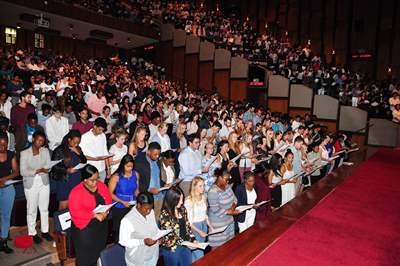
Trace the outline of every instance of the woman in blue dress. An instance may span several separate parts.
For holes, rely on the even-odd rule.
[[[87,161],[85,156],[79,146],[81,139],[81,133],[77,130],[71,130],[63,139],[61,145],[57,147],[54,151],[52,155],[52,161],[63,160],[53,167],[50,174],[51,178],[56,180],[56,195],[59,202],[59,208],[60,210],[68,208],[68,197],[71,190],[77,185],[81,182],[81,171],[73,168],[81,163],[86,163]]]
[[[139,180],[139,175],[134,169],[134,160],[131,155],[127,154],[122,158],[119,166],[115,173],[111,177],[108,186],[114,203],[115,201],[116,203],[112,209],[112,219],[113,223],[114,239],[117,244],[119,237],[119,231],[120,223],[123,217],[129,212],[131,208],[136,202],[136,197],[139,192],[138,186]]]

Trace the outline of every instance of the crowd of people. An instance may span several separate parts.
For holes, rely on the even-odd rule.
[[[173,24],[177,28],[185,30],[189,34],[193,34],[214,43],[218,47],[230,50],[232,54],[242,56],[252,61],[264,64],[275,74],[283,75],[289,79],[291,83],[301,83],[313,88],[315,94],[328,95],[339,99],[341,104],[362,108],[368,112],[371,117],[389,118],[398,123],[398,112],[395,107],[388,102],[390,98],[400,91],[400,84],[397,80],[389,78],[381,81],[375,80],[361,73],[355,72],[332,63],[328,64],[324,58],[314,52],[310,41],[305,45],[296,46],[291,44],[288,32],[272,32],[266,24],[264,33],[254,28],[249,18],[241,19],[234,14],[225,14],[221,8],[217,6],[211,8],[202,4],[196,6],[193,1],[148,1],[132,0],[128,1],[129,5],[120,3],[116,1],[86,1],[67,1],[98,12],[107,13],[116,17],[135,18],[137,22],[153,24],[157,21]]]
[[[71,234],[75,249],[77,265],[95,265],[101,251],[106,247],[108,235],[108,222],[112,223],[112,236],[115,242],[125,247],[125,259],[128,265],[155,265],[161,254],[165,265],[187,265],[203,257],[205,245],[216,248],[252,226],[254,222],[290,201],[308,187],[344,162],[347,149],[351,148],[348,137],[341,133],[330,134],[327,129],[315,123],[311,115],[293,118],[242,102],[227,102],[217,95],[208,95],[190,91],[184,85],[166,80],[160,68],[141,59],[133,58],[128,64],[122,63],[117,58],[85,61],[44,52],[38,53],[2,48],[0,52],[1,63],[0,82],[0,187],[1,239],[0,252],[13,253],[7,242],[15,193],[14,186],[10,181],[22,177],[27,206],[28,233],[36,243],[54,240],[49,231],[49,219],[50,179],[56,182],[55,192],[60,210],[69,209],[72,220]],[[112,203],[112,208],[94,212],[94,208]],[[40,235],[36,229],[36,218],[38,208],[40,213]]]

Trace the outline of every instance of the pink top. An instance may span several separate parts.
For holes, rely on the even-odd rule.
[[[90,110],[100,114],[102,113],[103,106],[104,107],[107,103],[106,99],[103,95],[103,97],[99,99],[97,95],[95,94],[91,96],[90,97],[87,103],[88,107]]]

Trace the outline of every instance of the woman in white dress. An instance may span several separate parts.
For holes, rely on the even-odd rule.
[[[293,153],[289,150],[285,153],[284,162],[281,168],[281,172],[283,176],[284,183],[281,185],[282,193],[282,205],[284,205],[295,197],[297,193],[296,186],[297,180],[289,180],[294,176],[293,165]]]

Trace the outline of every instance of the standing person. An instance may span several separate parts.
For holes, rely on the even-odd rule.
[[[289,150],[287,150],[287,151],[284,158],[284,162],[282,165],[280,172],[282,176],[284,183],[283,182],[281,186],[282,194],[282,205],[284,205],[295,197],[297,193],[296,189],[296,185],[297,181],[295,180],[289,180],[294,176],[293,165],[293,153]]]
[[[161,152],[164,152],[171,149],[171,142],[169,137],[167,133],[168,127],[166,123],[161,123],[158,128],[157,130],[152,137],[150,137],[149,141],[152,142],[156,142],[160,144],[161,148]]]
[[[252,170],[252,166],[253,162],[252,163],[253,151],[252,140],[252,136],[251,134],[247,134],[244,136],[244,140],[240,142],[239,146],[240,152],[240,154],[243,154],[239,161],[239,170],[242,183],[244,178],[244,173]]]
[[[208,143],[205,147],[205,154],[202,159],[202,168],[206,170],[208,165],[208,171],[202,174],[202,177],[204,180],[205,191],[206,195],[210,187],[215,183],[214,170],[221,167],[221,156],[218,154],[215,156],[212,155],[214,151],[214,144],[212,143]],[[226,142],[226,147],[228,147],[228,145]],[[227,153],[227,149],[225,149],[226,151]]]
[[[176,173],[174,167],[176,159],[175,153],[171,150],[165,151],[167,152],[162,153],[162,158],[160,161],[160,170],[161,180],[166,184],[171,184],[175,181],[176,177]]]
[[[117,170],[115,172],[111,177],[109,182],[108,187],[112,196],[113,201],[118,203],[112,208],[113,229],[116,243],[118,242],[119,230],[120,222],[124,216],[128,213],[130,209],[134,204],[137,195],[139,191],[139,174],[135,171],[134,166],[134,158],[130,155],[125,155],[122,159]]]
[[[179,123],[176,129],[176,132],[172,134],[171,139],[171,147],[176,153],[178,157],[179,155],[179,153],[182,152],[183,149],[187,147],[187,141],[185,137],[186,125],[185,123]]]
[[[79,120],[75,122],[72,126],[72,129],[78,130],[82,135],[89,131],[93,128],[93,122],[89,121],[88,122],[88,117],[89,113],[87,108],[81,108],[79,112]]]
[[[199,128],[198,125],[199,115],[197,113],[193,112],[194,113],[191,113],[187,122],[187,133],[188,135],[192,134],[196,134],[197,133]]]
[[[13,127],[17,130],[21,129],[27,119],[27,117],[30,113],[34,113],[35,109],[33,105],[31,105],[31,100],[32,96],[29,92],[24,91],[20,93],[20,102],[12,107],[10,113],[10,122]]]
[[[257,193],[255,187],[255,175],[249,171],[244,173],[244,182],[236,188],[235,194],[237,198],[237,206],[246,205],[252,205],[256,203],[257,199]],[[236,221],[238,222],[239,234],[246,230],[254,224],[256,216],[256,210],[253,206],[253,208],[245,211],[238,215]]]
[[[53,110],[53,114],[50,118],[46,120],[46,133],[49,143],[49,149],[53,152],[55,148],[60,145],[64,136],[68,134],[69,130],[69,126],[68,121],[65,117],[62,116],[62,112],[61,111],[58,107],[54,107]]]
[[[8,143],[8,138],[6,132],[0,132],[0,215],[1,228],[0,235],[0,250],[8,254],[15,252],[8,247],[7,240],[9,232],[11,215],[12,210],[15,196],[15,190],[13,185],[5,185],[6,181],[13,179],[19,175],[19,171],[17,159],[14,153],[8,150],[7,151]]]
[[[191,182],[194,177],[200,175],[204,172],[208,172],[208,169],[202,169],[202,156],[199,150],[200,141],[198,137],[194,134],[187,136],[188,146],[179,154],[178,161],[180,166],[180,170],[179,177],[184,180],[180,183],[180,187],[186,196],[189,195],[189,191]]]
[[[17,152],[18,153],[32,145],[32,138],[33,134],[37,131],[41,131],[44,132],[44,129],[39,125],[38,124],[38,119],[36,113],[32,113],[27,116],[27,120],[23,127],[20,129],[16,131],[15,140],[15,148]]]
[[[50,168],[50,154],[48,149],[43,147],[46,140],[45,134],[41,131],[38,131],[33,134],[32,142],[32,146],[21,152],[20,161],[21,167],[20,172],[23,178],[24,191],[27,202],[27,216],[28,234],[33,237],[34,242],[38,244],[42,242],[41,237],[49,241],[53,241],[53,239],[49,233],[49,225],[48,221],[49,217],[48,206],[49,208],[50,189],[48,172]],[[38,207],[40,212],[41,238],[36,231],[36,225],[37,211]]]
[[[188,247],[181,245],[182,241],[187,241],[191,242],[195,241],[195,237],[192,232],[188,218],[187,211],[184,205],[184,196],[182,190],[177,187],[172,187],[166,193],[160,217],[160,228],[163,230],[172,230],[171,233],[162,238],[161,245],[165,265],[172,266],[186,266],[190,265],[192,261],[191,252]]]
[[[129,145],[128,153],[134,157],[144,155],[146,151],[147,147],[146,137],[147,135],[147,131],[146,127],[142,126],[138,126],[135,130],[133,136]]]
[[[105,134],[103,133],[107,127],[107,123],[103,118],[99,117],[94,122],[93,129],[86,133],[82,135],[81,143],[80,143],[82,150],[86,157],[88,162],[89,163],[96,167],[99,172],[100,181],[105,182],[106,177],[110,175],[108,164],[108,158],[110,157],[107,148],[107,143]]]
[[[268,183],[271,189],[271,195],[272,199],[271,204],[273,208],[277,208],[281,206],[282,202],[282,188],[281,190],[282,176],[280,170],[282,166],[282,158],[279,154],[275,153],[271,158],[270,163],[271,170],[268,177]]]
[[[107,103],[104,93],[102,89],[98,89],[96,93],[90,96],[87,102],[88,108],[92,115],[96,117],[100,116],[103,110],[103,107],[105,107]]]
[[[138,265],[153,266],[157,264],[159,256],[159,245],[158,241],[152,239],[157,233],[159,229],[158,229],[153,208],[154,199],[151,193],[147,192],[140,192],[137,197],[137,205],[131,209],[121,222],[119,238],[119,244],[125,247],[125,259],[127,266],[134,266]]]
[[[238,156],[240,153],[240,149],[237,141],[238,139],[238,134],[235,132],[231,132],[228,136],[228,142],[229,150],[228,152],[229,160],[231,160]],[[240,161],[240,158],[239,158],[232,162],[236,165],[230,172],[231,176],[230,183],[234,184],[233,185],[233,189],[235,189],[235,187],[241,183],[241,179],[240,174],[239,167],[237,167]]]
[[[187,211],[188,217],[191,227],[192,231],[195,236],[196,240],[201,243],[205,242],[206,237],[208,232],[208,226],[212,231],[212,228],[208,220],[207,211],[207,202],[206,198],[204,194],[205,190],[205,186],[203,178],[197,176],[193,178],[192,183],[190,189],[189,195],[186,199],[184,205]],[[197,250],[192,250],[192,263],[204,256],[204,251],[200,249],[195,249]]]
[[[79,164],[87,162],[86,158],[81,149],[79,145],[81,140],[81,133],[77,130],[71,130],[63,139],[61,145],[56,148],[52,154],[52,161],[63,160],[52,168],[51,173],[52,178],[56,180],[56,196],[59,203],[59,210],[62,210],[68,207],[68,198],[70,193],[73,188],[81,182],[81,171],[75,169],[73,168]]]
[[[212,228],[217,229],[227,226],[227,227],[223,232],[211,235],[208,238],[209,243],[212,248],[215,248],[220,246],[234,237],[235,230],[234,225],[234,220],[233,216],[241,213],[235,209],[237,204],[237,200],[235,195],[231,187],[228,183],[231,175],[227,172],[223,172],[222,169],[216,169],[214,173],[216,177],[216,182],[210,189],[208,193],[208,200],[209,206],[208,217]]]
[[[93,165],[87,164],[82,170],[82,182],[73,189],[69,196],[69,208],[71,216],[72,225],[72,239],[74,243],[76,258],[76,266],[96,265],[101,252],[106,246],[108,231],[108,223],[107,218],[108,212],[98,213],[94,214],[93,211],[99,204],[110,204],[112,200],[110,193],[105,184],[98,180],[99,176],[99,173]]]
[[[148,191],[153,194],[154,198],[154,211],[158,221],[161,210],[163,197],[162,193],[160,193],[160,189],[164,184],[160,177],[160,169],[158,161],[161,153],[161,148],[159,144],[155,142],[149,143],[148,150],[145,156],[138,157],[135,162],[136,164],[136,169],[140,176],[139,183],[139,191],[141,192]]]
[[[128,147],[124,144],[126,141],[128,135],[124,129],[121,128],[116,130],[115,135],[116,143],[111,146],[109,152],[109,153],[114,155],[109,159],[110,171],[112,175],[116,170],[117,170],[121,160],[127,153],[128,151]]]

